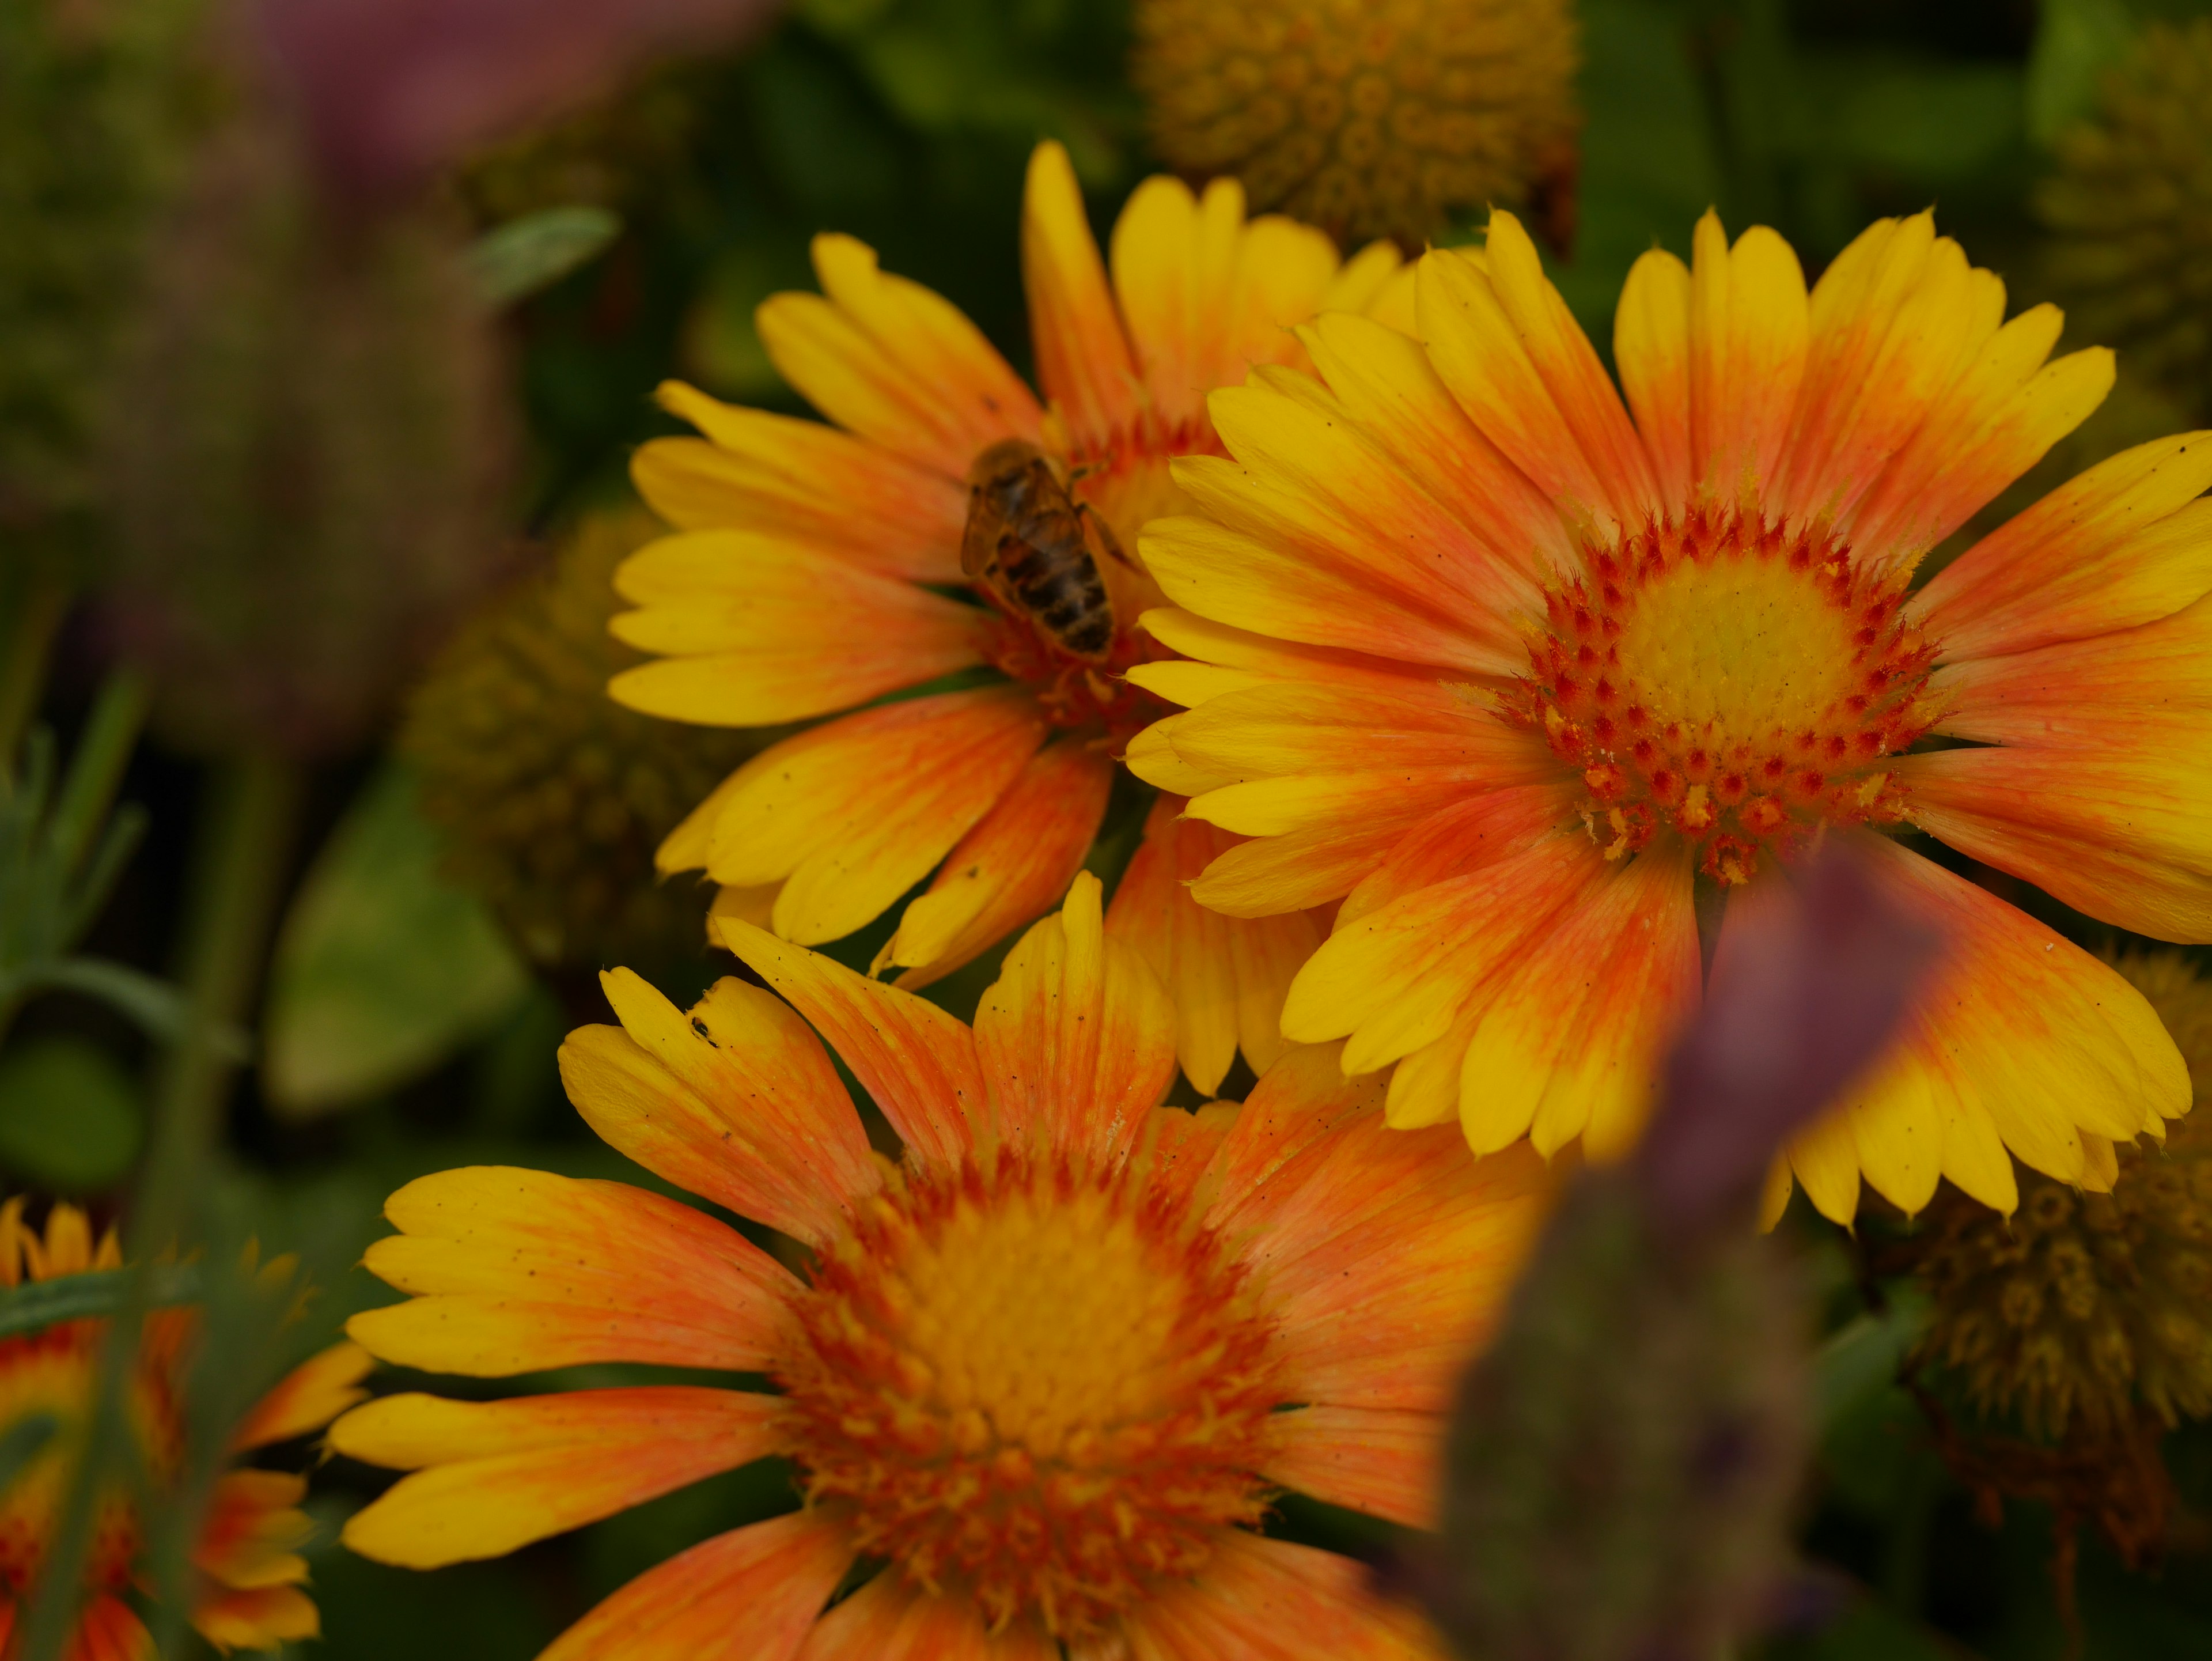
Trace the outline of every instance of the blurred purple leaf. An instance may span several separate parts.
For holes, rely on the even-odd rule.
[[[592,100],[652,57],[730,44],[760,25],[776,9],[777,0],[255,0],[260,30],[325,170],[341,187],[361,195],[386,196],[412,187],[463,151]]]
[[[1678,1043],[1664,1070],[1660,1103],[1638,1159],[1638,1177],[1660,1218],[1676,1225],[1695,1225],[1754,1189],[1780,1145],[1881,1057],[1942,944],[1935,930],[1899,909],[1881,889],[1863,855],[1833,840],[1814,861],[1735,892],[1701,1009]]]

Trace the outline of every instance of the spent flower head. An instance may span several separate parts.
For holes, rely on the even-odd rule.
[[[1416,252],[1456,214],[1491,205],[1531,206],[1557,245],[1571,240],[1579,119],[1572,91],[1579,58],[1577,30],[1568,0],[1139,0],[1133,20],[1138,40],[1133,66],[1158,152],[1177,171],[1197,179],[1224,173],[1239,178],[1256,208],[1279,210],[1324,228],[1346,245],[1386,236]]]
[[[2212,413],[2212,20],[2199,18],[2185,25],[2153,23],[2133,53],[2107,75],[2094,113],[2059,137],[2056,169],[2035,193],[2035,210],[2050,234],[2044,273],[2081,337],[2120,347],[2129,368],[2180,397],[2200,419]]]
[[[621,561],[665,529],[649,514],[633,508],[591,513],[560,545],[549,569],[529,576],[457,632],[411,695],[399,745],[418,769],[424,811],[447,835],[450,868],[489,901],[529,955],[541,964],[592,967],[623,959],[657,961],[697,952],[706,940],[702,904],[689,880],[659,881],[653,851],[715,782],[774,735],[677,724],[637,713],[607,697],[607,678],[641,660],[608,633],[607,621],[621,606],[611,578]]]
[[[2212,1414],[2212,1118],[2203,1109],[2212,1092],[2212,986],[2178,952],[2120,957],[2117,969],[2147,997],[2179,1045],[2194,1081],[2196,1110],[2170,1127],[2163,1145],[2123,1148],[2109,1193],[2090,1191],[2023,1170],[2020,1208],[2008,1220],[1948,1192],[1925,1215],[1907,1250],[1935,1305],[1921,1355],[1959,1380],[1972,1404],[1989,1418],[2015,1421],[2033,1438],[2058,1441],[2075,1430],[2107,1439],[2142,1412],[2166,1427]]]

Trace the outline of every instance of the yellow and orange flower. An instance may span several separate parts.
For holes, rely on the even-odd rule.
[[[307,1567],[297,1552],[313,1530],[300,1506],[305,1479],[282,1472],[240,1467],[217,1478],[191,1557],[199,1581],[191,1621],[218,1649],[264,1649],[319,1634],[316,1607],[301,1590]],[[34,1415],[51,1415],[59,1430],[0,1495],[0,1652],[6,1652],[49,1548],[91,1414],[107,1323],[88,1317],[0,1341],[0,1433]],[[152,1661],[152,1636],[125,1597],[140,1582],[141,1517],[121,1475],[102,1502],[85,1582],[86,1602],[65,1653],[75,1661]],[[184,1375],[198,1317],[186,1307],[155,1312],[144,1329],[128,1411],[148,1482],[158,1491],[178,1476],[185,1450]],[[366,1396],[357,1384],[371,1364],[366,1353],[348,1341],[306,1361],[264,1396],[234,1434],[232,1451],[240,1454],[311,1433]],[[44,1234],[24,1224],[20,1197],[0,1207],[0,1287],[122,1265],[119,1244],[112,1230],[95,1244],[85,1214],[65,1203],[53,1206]]]
[[[1516,1142],[1614,1156],[1638,1134],[1657,1049],[1698,993],[1695,877],[1756,905],[1778,867],[1825,835],[1864,843],[1883,883],[1944,930],[1949,946],[1892,1059],[1788,1147],[1768,1193],[1778,1210],[1794,1176],[1827,1216],[1850,1219],[1864,1181],[1910,1213],[1945,1178],[2000,1210],[2017,1202],[2010,1153],[2065,1182],[2109,1188],[2115,1147],[2188,1110],[2186,1072],[2150,1007],[2118,973],[2029,916],[1891,838],[1923,831],[2096,917],[2167,940],[2212,940],[2212,434],[2184,435],[2122,453],[2050,495],[1913,588],[1915,566],[2095,407],[2113,377],[2108,351],[2047,360],[2062,321],[2048,305],[2004,321],[2004,288],[1921,216],[1877,222],[1839,256],[1809,294],[1788,244],[1760,228],[1730,246],[1716,216],[1698,225],[1692,266],[1655,250],[1632,271],[1614,328],[1624,403],[1510,215],[1496,214],[1485,251],[1431,252],[1417,266],[1415,338],[1356,316],[1324,316],[1303,332],[1321,379],[1268,368],[1210,404],[1231,457],[1178,463],[1175,477],[1201,511],[1154,525],[1142,554],[1173,605],[1146,626],[1191,660],[1138,666],[1132,680],[1186,707],[1131,745],[1131,768],[1243,843],[1207,867],[1197,897],[1236,916],[1262,916],[1342,901],[1333,934],[1293,983],[1283,1025],[1300,1042],[1343,1038],[1348,1073],[1390,1068],[1389,1118],[1409,1128],[1457,1119],[1478,1151]]]
[[[748,1661],[1042,1661],[1062,1653],[1180,1661],[1435,1657],[1420,1622],[1374,1598],[1356,1564],[1254,1531],[1279,1485],[1412,1524],[1429,1520],[1448,1394],[1510,1282],[1541,1206],[1542,1165],[1526,1151],[1477,1161],[1448,1129],[1409,1137],[1385,1129],[1376,1086],[1346,1081],[1328,1047],[1285,1056],[1243,1106],[1158,1107],[1176,1069],[1172,1010],[1142,958],[1103,929],[1100,885],[1088,874],[1016,946],[971,1029],[943,1010],[736,921],[721,923],[726,943],[785,997],[727,978],[687,1013],[622,970],[603,982],[623,1025],[576,1031],[561,1056],[572,1099],[603,1138],[676,1185],[780,1230],[811,1253],[804,1278],[701,1211],[630,1186],[497,1167],[447,1171],[401,1189],[386,1209],[402,1232],[372,1247],[368,1267],[414,1299],[356,1317],[353,1335],[394,1363],[484,1377],[614,1360],[770,1374],[782,1392],[646,1385],[471,1403],[410,1393],[370,1402],[332,1427],[339,1451],[414,1472],[351,1520],[344,1538],[371,1558],[422,1568],[501,1554],[771,1453],[793,1459],[807,1497],[802,1510],[707,1540],[617,1591],[546,1651],[546,1661],[730,1655]],[[811,1023],[829,1040],[904,1141],[897,1165],[878,1156]],[[851,1597],[830,1603],[860,1561],[884,1567]]]
[[[834,425],[732,407],[672,382],[660,400],[705,435],[646,444],[633,467],[638,489],[678,533],[639,551],[617,581],[636,609],[614,620],[619,637],[661,658],[614,678],[617,700],[670,719],[735,727],[828,720],[769,748],[714,791],[659,849],[664,873],[703,868],[725,891],[717,907],[805,945],[836,940],[872,922],[934,871],[877,963],[913,989],[970,960],[1056,903],[1093,844],[1123,744],[1164,709],[1121,677],[1154,648],[1133,625],[1159,594],[1133,562],[1136,531],[1182,501],[1167,472],[1171,457],[1218,447],[1203,399],[1256,363],[1301,358],[1291,324],[1376,299],[1401,266],[1382,245],[1342,265],[1324,235],[1277,216],[1245,220],[1240,186],[1218,180],[1200,198],[1171,178],[1150,179],[1132,195],[1113,235],[1110,285],[1065,152],[1048,143],[1029,167],[1022,248],[1042,405],[969,319],[927,289],[880,271],[872,250],[842,234],[817,237],[812,253],[823,294],[779,294],[758,311],[759,334],[779,369]],[[1319,933],[1302,915],[1237,925],[1197,916],[1170,872],[1188,858],[1176,815],[1156,816],[1132,891],[1161,903],[1116,902],[1109,927],[1136,945],[1178,995],[1183,1066],[1202,1091],[1216,1088],[1242,1043],[1256,1069],[1282,1050],[1273,1011]],[[1117,627],[1103,663],[1072,655],[1030,618],[963,574],[970,470],[985,450],[1010,439],[1030,442],[1131,552],[1098,560]],[[921,691],[963,673],[987,684]]]

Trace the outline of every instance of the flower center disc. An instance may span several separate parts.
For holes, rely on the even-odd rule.
[[[1783,857],[1821,825],[1896,821],[1905,812],[1903,788],[1883,763],[1925,733],[1936,713],[1924,690],[1934,653],[1900,618],[1901,590],[1869,580],[1834,541],[1701,510],[1591,556],[1591,575],[1547,593],[1547,630],[1531,644],[1531,673],[1506,703],[1507,715],[1542,731],[1556,754],[1580,771],[1589,792],[1584,815],[1610,859],[1636,851],[1670,830],[1701,849],[1700,869],[1727,885],[1748,879],[1762,847]]]
[[[919,1183],[872,1202],[854,1232],[827,1251],[799,1313],[805,1344],[783,1377],[810,1502],[844,1501],[865,1553],[889,1558],[922,1586],[971,1594],[995,1628],[1028,1616],[1060,1638],[1092,1635],[1160,1577],[1192,1575],[1207,1561],[1214,1529],[1260,1518],[1267,1486],[1252,1473],[1266,1455],[1273,1408],[1267,1330],[1212,1240],[1142,1205],[1123,1184],[1007,1165],[988,1175],[969,1168],[957,1182]]]
[[[979,632],[979,648],[986,662],[1031,691],[1048,722],[1056,729],[1094,735],[1117,754],[1139,731],[1170,711],[1168,706],[1124,679],[1128,669],[1147,659],[1144,642],[1127,627],[1118,627],[1109,656],[1101,664],[1091,664],[1067,653],[1032,622],[1010,614],[987,592],[980,596],[994,608]]]

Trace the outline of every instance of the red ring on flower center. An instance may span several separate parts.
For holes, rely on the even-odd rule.
[[[1091,1637],[1164,1578],[1188,1578],[1206,1565],[1218,1530],[1260,1519],[1269,1488],[1255,1473],[1270,1451],[1277,1389],[1269,1329],[1216,1239],[1127,1177],[1093,1177],[1009,1159],[946,1178],[915,1177],[866,1203],[854,1232],[827,1249],[797,1310],[803,1341],[778,1373],[810,1504],[829,1503],[849,1521],[862,1554],[886,1558],[918,1585],[970,1596],[995,1630],[1023,1619],[1061,1639]]]
[[[993,609],[978,627],[978,650],[988,663],[1031,691],[1049,724],[1054,728],[1093,735],[1117,756],[1139,731],[1173,711],[1162,700],[1125,680],[1127,670],[1152,656],[1136,631],[1119,618],[1112,649],[1103,663],[1089,663],[1063,649],[1031,620],[1011,614],[988,589],[979,586],[978,593]]]
[[[1783,858],[1822,826],[1894,823],[1905,812],[1905,788],[1886,761],[1923,737],[1940,712],[1926,691],[1936,650],[1903,616],[1901,587],[1876,581],[1854,565],[1844,545],[1827,534],[1794,532],[1738,514],[1698,510],[1589,554],[1589,575],[1547,591],[1547,629],[1530,642],[1531,669],[1504,702],[1507,716],[1537,730],[1585,782],[1584,818],[1609,859],[1636,852],[1669,831],[1699,849],[1699,869],[1726,885],[1747,880],[1762,849]]]

